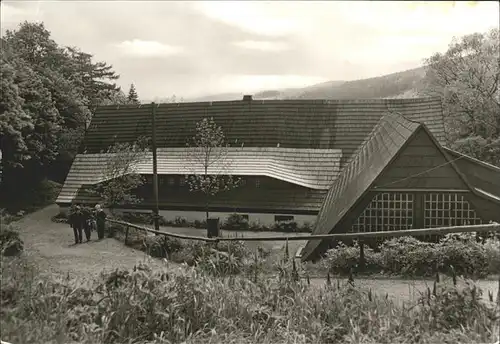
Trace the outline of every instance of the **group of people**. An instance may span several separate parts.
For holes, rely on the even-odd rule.
[[[73,206],[69,215],[69,222],[70,226],[73,230],[76,244],[82,243],[82,232],[84,232],[88,243],[90,240],[92,231],[97,230],[98,240],[104,239],[105,222],[107,215],[98,203],[93,210],[90,208],[77,205]]]

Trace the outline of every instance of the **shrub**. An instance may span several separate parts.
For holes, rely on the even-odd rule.
[[[455,269],[456,273],[460,275],[479,277],[485,277],[488,273],[488,258],[486,249],[481,243],[477,242],[475,233],[462,233],[458,234],[447,234],[439,243],[435,245],[435,254],[440,271],[447,271],[452,264]]]
[[[207,228],[207,224],[206,220],[201,221],[197,220],[195,220],[193,224],[193,227],[196,228],[200,229]]]
[[[19,212],[16,214],[15,215],[8,212],[4,209],[0,209],[0,225],[7,225],[13,222],[20,220],[24,214],[24,212]]]
[[[143,245],[142,249],[147,252],[150,256],[160,258],[168,258],[170,255],[179,251],[183,248],[181,241],[175,238],[171,238],[163,235],[156,236],[146,236],[143,241]]]
[[[116,219],[122,220],[122,221],[136,224],[140,224],[153,225],[154,223],[154,218],[153,213],[126,212],[125,212],[120,215],[115,215]],[[167,226],[169,225],[168,221],[162,216],[159,216],[159,225],[162,226]]]
[[[65,213],[61,212],[51,218],[51,221],[57,223],[67,223],[68,221],[68,215]]]
[[[391,273],[409,276],[431,276],[435,271],[437,262],[436,251],[432,243],[423,242],[413,237],[399,237],[386,241],[380,246],[381,260],[384,270]]]
[[[217,244],[217,250],[228,253],[230,253],[236,257],[241,259],[249,257],[252,255],[252,252],[249,250],[247,245],[242,241],[223,241],[218,243]]]
[[[345,275],[349,274],[351,270],[361,272],[359,268],[360,249],[357,243],[351,246],[346,246],[344,243],[340,242],[336,248],[328,250],[325,258],[322,263],[331,273]],[[381,254],[375,252],[371,249],[365,246],[364,248],[365,266],[364,272],[379,272],[383,270]]]
[[[293,232],[297,232],[299,227],[298,226],[296,222],[292,221],[289,221],[285,222],[279,222],[275,223],[272,230],[275,231],[280,232],[284,232],[288,233]]]
[[[456,274],[478,278],[484,277],[490,274],[498,273],[500,269],[500,241],[492,236],[483,243],[476,241],[475,233],[446,235],[439,243],[423,242],[413,237],[400,237],[385,241],[378,248],[379,252],[375,252],[365,245],[366,272],[377,272],[381,271],[385,273],[404,276],[432,276],[437,272],[450,273],[452,265]],[[322,264],[332,272],[345,275],[351,268],[356,268],[359,261],[359,245],[348,246],[341,244],[337,248],[329,250]]]
[[[303,226],[299,226],[299,231],[302,232],[312,233],[312,232],[314,228],[314,223],[310,223],[306,222],[301,225]]]
[[[492,236],[485,241],[484,248],[488,263],[488,272],[491,274],[500,274],[500,239],[496,238]]]
[[[18,229],[11,223],[4,223],[3,218],[0,218],[0,251],[1,255],[6,256],[15,256],[20,255],[24,248],[23,240],[20,238]]]
[[[226,230],[249,230],[250,226],[248,221],[244,216],[234,213],[236,214],[231,214],[223,224],[221,227]]]
[[[178,227],[190,227],[190,225],[186,219],[182,217],[177,216],[174,221],[175,226]]]

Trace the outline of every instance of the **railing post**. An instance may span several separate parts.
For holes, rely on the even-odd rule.
[[[125,240],[125,245],[128,246],[128,240],[129,230],[129,226],[127,223],[126,227]]]
[[[365,261],[364,248],[364,244],[362,240],[359,240],[360,255],[359,260],[359,271],[364,271],[365,267]]]

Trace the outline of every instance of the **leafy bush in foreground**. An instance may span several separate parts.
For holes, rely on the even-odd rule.
[[[382,343],[493,342],[498,317],[492,307],[480,299],[480,290],[471,284],[462,288],[437,285],[434,290],[423,295],[416,303],[401,305],[367,291],[347,285],[329,286],[312,286],[286,278],[260,279],[256,282],[240,277],[221,278],[210,275],[198,268],[185,269],[175,274],[168,271],[154,271],[142,264],[131,270],[119,270],[104,274],[100,279],[83,284],[77,280],[54,277],[45,281],[19,259],[2,265],[1,312],[0,322],[2,339],[14,343],[65,343],[69,342],[88,343],[253,343]]]
[[[366,266],[364,272],[382,272],[395,275],[414,276],[433,276],[436,272],[449,273],[452,265],[456,274],[478,278],[484,277],[490,274],[500,274],[500,240],[493,237],[488,238],[484,244],[476,240],[475,233],[448,234],[437,243],[422,242],[412,237],[401,237],[388,240],[381,244],[377,252],[365,246],[364,251]],[[328,250],[322,265],[327,267],[331,272],[346,275],[352,268],[357,271],[360,254],[358,243],[348,247],[341,243],[334,249]]]
[[[0,214],[0,255],[7,256],[15,256],[20,254],[24,250],[24,245],[22,239],[20,238],[18,228],[14,226],[9,218],[4,218],[3,214]]]

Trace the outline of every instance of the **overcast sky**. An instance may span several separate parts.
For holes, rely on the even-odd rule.
[[[315,2],[243,1],[239,2],[109,1],[1,1],[1,16],[2,30],[16,28],[21,21],[43,21],[59,44],[76,46],[111,64],[121,76],[119,83],[127,92],[131,82],[135,83],[141,100],[174,95],[186,98],[225,92],[251,93],[258,90],[305,86],[329,80],[350,80],[376,76],[420,66],[423,59],[437,51],[444,52],[453,37],[499,26],[499,6],[497,2],[478,2],[474,5],[464,2],[378,2]]]

